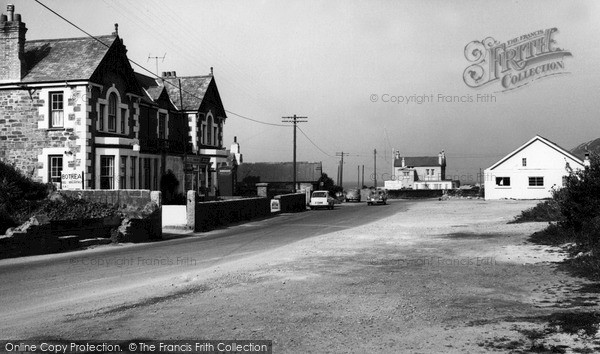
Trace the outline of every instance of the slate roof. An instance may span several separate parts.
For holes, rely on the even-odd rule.
[[[114,42],[119,37],[112,35],[95,37],[108,46],[108,47],[90,37],[56,39],[46,40],[25,41],[25,60],[27,64],[27,73],[21,82],[47,82],[81,80],[89,80]]]
[[[406,167],[424,167],[437,166],[441,166],[439,162],[439,156],[425,156],[423,157],[404,157]],[[395,159],[394,163],[394,167],[402,167],[402,157],[398,158],[400,159]]]
[[[242,182],[245,177],[251,176],[260,178],[260,182],[283,183],[289,183],[293,182],[293,162],[264,162],[260,163],[243,163],[238,166],[237,174],[238,182]],[[297,182],[317,182],[321,176],[322,168],[322,163],[301,162],[297,162],[296,166],[297,168]]]
[[[164,80],[171,82],[165,84],[169,95],[177,108],[186,111],[190,110],[194,111],[198,110],[206,93],[209,86],[213,79],[213,75],[208,75],[206,76],[197,76],[177,77],[166,79]],[[181,84],[183,100],[183,109],[181,105],[179,86],[179,80],[181,80]]]
[[[142,98],[144,102],[148,103],[152,103],[156,101],[160,96],[164,89],[164,87],[160,81],[153,78],[136,72],[134,74],[138,82],[143,89],[145,94],[146,95]]]

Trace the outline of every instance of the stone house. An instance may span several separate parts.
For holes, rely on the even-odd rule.
[[[0,63],[0,158],[13,164],[37,181],[54,183],[59,188],[112,189],[159,189],[161,175],[171,169],[180,179],[180,189],[184,188],[185,160],[191,156],[207,170],[212,156],[203,157],[198,141],[207,141],[203,137],[190,126],[199,122],[188,122],[189,115],[206,116],[210,112],[219,138],[211,140],[210,147],[217,151],[222,145],[222,127],[225,115],[212,74],[207,80],[206,88],[190,85],[182,90],[192,97],[210,95],[211,102],[200,100],[195,113],[191,109],[182,113],[170,84],[134,72],[126,55],[127,50],[117,31],[107,36],[26,41],[27,28],[20,15],[14,13],[14,6],[9,5],[6,15],[0,16],[0,54],[3,59]],[[205,177],[204,184],[210,191],[210,183],[216,186],[217,182]],[[76,184],[67,183],[74,175]],[[218,98],[218,104],[211,103]]]
[[[213,74],[213,67],[209,75],[203,76],[177,76],[176,71],[162,72],[162,79],[169,94],[176,108],[187,118],[191,143],[191,153],[186,154],[185,165],[186,177],[185,182],[186,190],[196,190],[204,194],[214,194],[218,186],[218,169],[226,165],[229,153],[223,144],[223,129],[227,116]]]
[[[391,178],[385,181],[385,189],[451,189],[456,187],[456,183],[450,180],[446,180],[446,159],[445,152],[443,151],[436,156],[401,157],[397,152],[394,159],[393,170]]]

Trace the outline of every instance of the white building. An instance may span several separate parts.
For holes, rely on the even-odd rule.
[[[401,157],[397,151],[395,155],[392,173],[390,180],[385,180],[385,188],[390,190],[407,189],[451,189],[457,187],[457,182],[450,180],[446,180],[446,159],[445,152],[443,151],[436,156],[406,157]]]
[[[485,170],[485,199],[542,199],[551,197],[551,189],[563,187],[563,177],[567,176],[570,170],[582,169],[585,165],[583,161],[558,145],[538,135],[533,138]]]

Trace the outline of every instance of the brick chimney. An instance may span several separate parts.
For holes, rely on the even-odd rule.
[[[14,5],[9,4],[7,7],[7,14],[0,15],[0,82],[19,82],[26,73],[26,65],[24,55],[25,36],[27,29],[24,22],[21,22],[21,14],[14,14]]]

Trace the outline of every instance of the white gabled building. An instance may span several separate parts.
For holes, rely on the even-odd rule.
[[[551,189],[563,187],[563,177],[567,176],[570,170],[582,169],[585,162],[558,145],[547,139],[537,135],[490,167],[485,170],[485,199],[491,200],[496,199],[542,199],[551,197]]]

